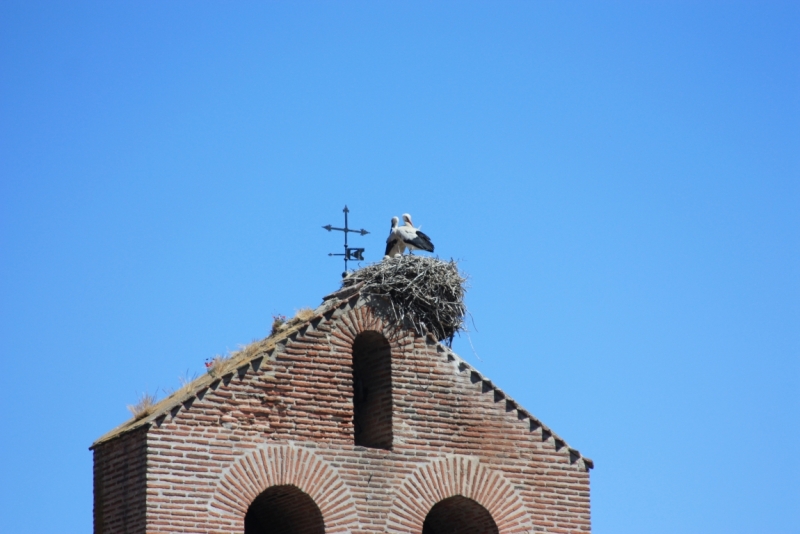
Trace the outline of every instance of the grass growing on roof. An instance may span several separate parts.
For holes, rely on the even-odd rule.
[[[310,308],[306,307],[305,308],[301,308],[296,311],[295,315],[295,319],[301,322],[306,321],[310,319],[314,316],[314,310]]]
[[[132,413],[134,419],[139,419],[151,414],[157,402],[156,394],[145,393],[141,394],[136,404],[127,406],[128,410]]]

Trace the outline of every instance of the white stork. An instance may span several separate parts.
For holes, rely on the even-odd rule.
[[[413,252],[413,250],[423,250],[429,252],[434,252],[434,246],[429,237],[420,230],[413,227],[410,214],[403,214],[404,225],[397,228],[397,233],[403,243],[403,247],[400,252],[402,253],[405,248],[408,248],[409,252]]]
[[[387,245],[386,246],[385,257],[394,257],[402,254],[405,248],[405,246],[402,240],[398,234],[398,226],[399,220],[396,216],[391,219],[391,228],[389,236],[386,241]]]

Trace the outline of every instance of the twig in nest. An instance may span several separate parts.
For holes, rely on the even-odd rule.
[[[343,286],[348,287],[360,282],[365,282],[360,293],[389,301],[388,309],[390,317],[394,322],[402,324],[407,322],[421,335],[430,331],[439,341],[447,340],[451,342],[454,335],[465,328],[464,319],[466,312],[464,301],[466,279],[459,273],[457,264],[453,259],[448,262],[430,257],[407,255],[391,258],[387,258],[380,262],[363,268],[353,273],[343,281]]]

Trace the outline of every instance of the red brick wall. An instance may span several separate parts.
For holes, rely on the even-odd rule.
[[[94,534],[110,534],[115,533],[134,534],[145,533],[146,465],[147,452],[146,445],[146,428],[140,428],[103,444],[95,448],[93,473],[94,481]]]
[[[323,516],[326,532],[421,532],[426,515],[437,502],[457,494],[476,502],[490,513],[500,533],[590,531],[588,468],[581,457],[537,423],[447,349],[428,339],[388,328],[365,306],[355,306],[353,301],[341,305],[259,361],[219,380],[190,403],[180,405],[148,430],[147,533],[208,532],[244,532],[244,518],[252,501],[272,485],[294,485],[312,498]],[[352,348],[357,334],[372,330],[382,333],[390,342],[393,416],[391,450],[354,446]]]

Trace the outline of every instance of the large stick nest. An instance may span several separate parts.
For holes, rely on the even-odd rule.
[[[364,282],[364,286],[360,290],[362,295],[386,301],[387,306],[375,307],[378,313],[386,313],[395,324],[410,325],[421,335],[430,331],[439,341],[447,340],[451,343],[454,335],[463,329],[466,312],[464,301],[466,279],[459,272],[457,264],[453,259],[448,262],[425,256],[404,255],[385,259],[349,274],[343,281],[343,288]]]

